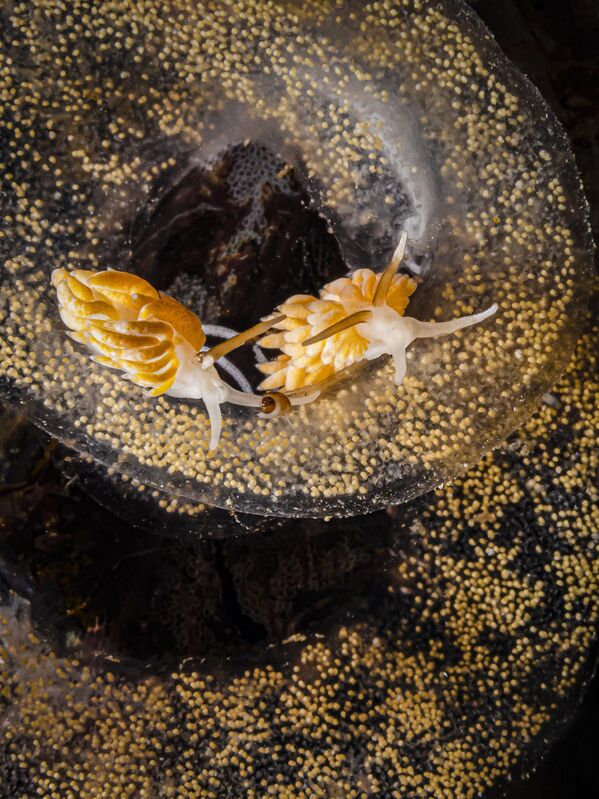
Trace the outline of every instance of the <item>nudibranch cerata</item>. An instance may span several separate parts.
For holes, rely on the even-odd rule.
[[[163,292],[159,292],[141,277],[127,272],[110,269],[98,272],[57,268],[52,274],[52,284],[56,287],[60,317],[69,330],[68,337],[86,346],[93,354],[91,359],[100,365],[121,371],[124,378],[139,386],[148,388],[148,396],[155,397],[165,394],[176,398],[201,399],[205,404],[211,424],[210,449],[215,450],[220,438],[222,423],[221,404],[225,402],[260,409],[263,416],[277,414],[283,403],[288,408],[311,401],[318,396],[318,391],[288,399],[268,395],[261,396],[237,390],[224,381],[213,366],[220,357],[269,329],[276,319],[263,322],[215,347],[204,356],[200,354],[206,338],[199,318],[185,306]]]
[[[405,252],[407,237],[404,232],[387,269],[379,274],[368,268],[357,269],[353,274],[328,284],[321,290],[319,298],[308,295],[295,295],[278,307],[279,319],[270,323],[278,331],[261,338],[261,347],[281,349],[282,354],[272,361],[258,365],[259,370],[269,375],[259,386],[266,390],[293,391],[322,383],[353,364],[362,360],[372,360],[386,354],[392,356],[395,367],[395,384],[400,387],[406,374],[406,349],[414,340],[448,335],[460,329],[482,322],[497,311],[495,303],[485,311],[444,322],[425,322],[403,315],[410,299],[418,284],[407,275],[396,274]]]

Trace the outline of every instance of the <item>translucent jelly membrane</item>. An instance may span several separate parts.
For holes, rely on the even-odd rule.
[[[534,88],[508,64],[479,22],[460,5],[388,4],[377,13],[368,5],[348,3],[342,8],[322,4],[297,17],[282,4],[274,21],[262,12],[249,20],[199,7],[185,10],[185,19],[154,27],[147,19],[109,20],[115,41],[122,25],[135,58],[124,69],[119,50],[101,46],[100,24],[78,43],[77,56],[66,62],[55,56],[59,36],[33,16],[26,21],[43,54],[16,47],[7,82],[43,82],[44,93],[29,92],[4,105],[3,131],[32,130],[36,144],[21,148],[9,132],[2,174],[2,257],[4,261],[0,376],[4,393],[38,423],[76,450],[171,496],[264,515],[346,515],[404,501],[458,474],[519,425],[564,367],[577,335],[589,281],[591,244],[586,208],[566,137]],[[417,318],[442,320],[500,305],[494,319],[448,338],[416,342],[409,350],[408,375],[400,389],[393,384],[391,365],[383,359],[356,369],[315,403],[276,420],[260,420],[247,410],[225,405],[224,432],[217,453],[208,454],[209,421],[202,403],[146,399],[142,391],[97,365],[68,340],[58,317],[49,275],[53,268],[130,269],[151,277],[202,313],[202,322],[237,330],[286,298],[277,289],[298,284],[305,290],[343,272],[330,242],[331,259],[304,258],[310,278],[295,275],[298,261],[259,250],[273,230],[264,226],[263,191],[293,195],[295,178],[334,233],[346,267],[384,268],[402,230],[409,234],[407,266],[423,278],[407,312]],[[173,268],[178,226],[199,208],[208,242],[217,242],[219,229],[230,231],[223,247],[197,248],[199,263],[188,255],[184,272]],[[173,206],[167,202],[195,171],[213,174],[215,193],[226,184],[232,217],[222,218],[223,205],[194,195],[193,182]],[[224,153],[249,145],[258,156],[246,159],[246,178],[230,184],[218,168]],[[257,382],[251,361],[261,353],[249,350],[236,365],[249,386]],[[277,217],[281,238],[297,238],[296,213]],[[248,241],[261,254],[259,270],[245,271]],[[239,23],[246,35],[230,47]],[[173,52],[173,62],[155,58],[155,53]],[[205,263],[211,256],[214,270],[208,280]],[[61,29],[76,23],[65,16]]]

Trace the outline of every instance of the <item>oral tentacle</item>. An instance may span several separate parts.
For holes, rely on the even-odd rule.
[[[264,399],[264,395],[258,395],[251,393],[239,391],[223,381],[224,397],[223,401],[242,406],[248,407],[261,408]],[[320,396],[321,391],[311,388],[308,390],[303,389],[293,393],[283,394],[293,407],[297,407],[311,403]]]
[[[203,396],[203,400],[208,414],[211,430],[209,446],[210,451],[216,450],[219,442],[222,429],[222,414],[220,405],[221,401],[217,391],[208,391]]]
[[[405,378],[407,370],[406,347],[402,347],[392,352],[392,356],[395,368],[395,372],[394,381],[396,386],[400,386]]]
[[[244,393],[252,393],[252,388],[249,382],[243,373],[232,361],[225,357],[224,357],[219,360],[218,364],[220,369],[227,377],[227,379],[232,379],[237,387]]]
[[[413,340],[417,338],[428,338],[449,335],[460,329],[480,323],[494,314],[497,310],[498,306],[495,303],[486,310],[477,314],[470,315],[443,322],[425,322],[409,317],[403,317],[402,321],[406,322],[406,326],[409,330]]]

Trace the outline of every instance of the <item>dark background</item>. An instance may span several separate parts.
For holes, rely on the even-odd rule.
[[[507,55],[537,86],[568,132],[582,176],[587,197],[591,205],[591,216],[595,241],[599,241],[599,0],[468,0],[470,4],[488,26]],[[560,742],[549,753],[531,780],[515,785],[509,799],[599,799],[599,679],[597,675],[588,689],[581,708]]]
[[[470,4],[484,20],[510,59],[536,84],[567,130],[572,143],[591,206],[594,239],[599,240],[599,0],[469,0]],[[595,678],[587,690],[581,707],[573,710],[573,715],[560,740],[549,752],[532,777],[514,784],[508,799],[599,799],[599,679]],[[317,286],[326,281],[319,276]]]

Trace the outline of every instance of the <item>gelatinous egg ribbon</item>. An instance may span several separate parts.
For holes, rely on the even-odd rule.
[[[0,122],[2,303],[0,380],[4,392],[38,423],[77,450],[168,495],[254,513],[280,515],[346,515],[405,500],[456,475],[518,426],[565,365],[577,335],[589,279],[591,246],[586,207],[566,137],[534,88],[508,64],[482,26],[457,3],[337,3],[249,5],[174,2],[165,10],[124,2],[118,12],[112,5],[50,2],[6,7],[2,12],[3,40],[22,42],[3,51],[0,80],[3,97]],[[203,403],[145,398],[143,390],[94,364],[63,335],[49,276],[54,268],[127,269],[131,251],[131,225],[139,210],[155,201],[157,187],[170,185],[194,165],[208,165],[225,149],[247,139],[259,142],[289,162],[336,235],[349,269],[384,268],[403,229],[409,234],[411,261],[426,263],[411,309],[417,319],[441,321],[498,304],[502,311],[483,326],[447,338],[418,341],[409,351],[407,379],[396,388],[391,363],[383,358],[352,372],[323,400],[276,419],[257,420],[247,408],[227,408],[218,452],[208,451],[209,422]]]

